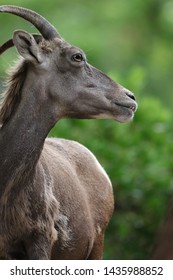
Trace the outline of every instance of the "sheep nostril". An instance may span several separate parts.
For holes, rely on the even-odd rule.
[[[135,101],[136,100],[135,97],[131,92],[127,91],[124,93],[130,98]]]

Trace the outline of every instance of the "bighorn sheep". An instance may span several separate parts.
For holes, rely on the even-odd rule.
[[[40,31],[41,35],[33,35],[21,30],[15,31],[12,39],[0,47],[0,53],[14,45],[22,58],[11,74],[0,110],[0,120],[1,124],[0,137],[0,258],[11,259],[98,259],[102,258],[104,233],[113,211],[113,195],[111,183],[107,175],[91,152],[80,144],[75,142],[61,139],[46,139],[48,133],[58,120],[65,118],[109,118],[121,122],[125,122],[133,118],[137,105],[133,94],[112,80],[99,70],[87,63],[85,53],[80,49],[71,45],[63,39],[52,25],[40,15],[32,11],[17,6],[0,6],[0,12],[8,12],[21,17],[30,22]]]

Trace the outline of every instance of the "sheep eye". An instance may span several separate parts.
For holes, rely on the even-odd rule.
[[[84,59],[83,55],[81,53],[77,53],[75,54],[71,57],[72,61],[79,62],[83,61]]]

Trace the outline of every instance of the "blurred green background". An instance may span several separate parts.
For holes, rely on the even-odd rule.
[[[55,126],[50,135],[76,140],[88,147],[97,157],[109,175],[113,184],[115,197],[115,211],[106,233],[104,255],[104,259],[149,259],[159,226],[165,215],[173,192],[173,142],[172,124],[173,82],[173,1],[167,0],[90,0],[51,0],[47,1],[25,0],[18,0],[5,1],[1,0],[0,4],[13,4],[32,9],[45,16],[58,30],[67,41],[81,48],[86,52],[89,63],[105,72],[118,82],[135,93],[139,106],[133,122],[126,124],[118,124],[111,120],[63,120]],[[0,43],[4,43],[12,34],[15,29],[23,29],[35,33],[35,28],[30,24],[15,16],[7,14],[0,14]],[[5,76],[5,72],[17,57],[15,49],[10,49],[0,57],[0,71],[1,87]]]

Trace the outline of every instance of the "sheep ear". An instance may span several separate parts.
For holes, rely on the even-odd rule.
[[[39,47],[36,41],[33,36],[29,33],[28,33],[24,31],[18,30],[14,32],[13,37],[13,42],[16,47],[19,54],[27,60],[40,63],[42,62],[42,55],[41,55]]]

